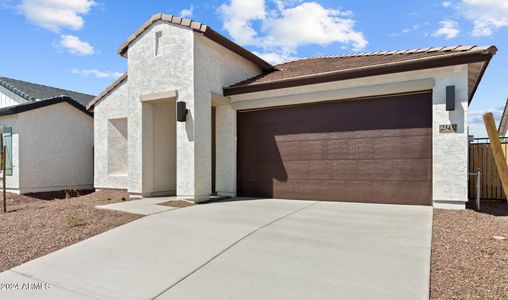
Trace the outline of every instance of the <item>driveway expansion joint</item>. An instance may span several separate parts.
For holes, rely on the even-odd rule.
[[[203,268],[217,258],[241,242],[254,234],[259,231],[277,222],[317,204],[320,201],[314,201],[307,205],[289,213],[275,219],[271,221],[248,233],[212,257],[192,271],[187,274],[177,281],[150,299],[154,300],[158,298],[163,294],[170,290],[177,285],[185,280],[189,277]]]

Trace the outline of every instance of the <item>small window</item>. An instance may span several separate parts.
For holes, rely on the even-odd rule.
[[[162,31],[159,31],[155,33],[155,56],[159,56],[161,54],[162,50]]]

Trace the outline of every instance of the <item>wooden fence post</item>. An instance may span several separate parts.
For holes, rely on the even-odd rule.
[[[493,154],[497,169],[502,185],[502,186],[508,201],[508,167],[507,163],[506,158],[503,152],[494,119],[493,114],[489,112],[483,115],[483,118],[488,136],[489,137],[491,150]]]

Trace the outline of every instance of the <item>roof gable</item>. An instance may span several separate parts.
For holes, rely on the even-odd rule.
[[[189,28],[196,32],[201,33],[206,37],[235,53],[254,63],[264,70],[269,70],[274,69],[272,65],[253,53],[249,51],[223,36],[208,26],[204,24],[187,19],[165,14],[158,13],[154,15],[137,30],[131,35],[127,39],[118,49],[118,54],[126,58],[129,46],[129,45],[153,24],[158,21],[162,21],[179,26]]]

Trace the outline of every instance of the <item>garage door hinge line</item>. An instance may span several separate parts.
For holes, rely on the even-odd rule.
[[[266,227],[303,210],[318,203],[318,201],[315,201],[310,204],[303,207],[295,211],[289,213],[269,222],[254,230],[250,232],[233,243],[208,260],[186,275],[170,286],[159,293],[151,299],[153,300],[157,298],[195,273],[201,269],[233,247],[250,236]]]

